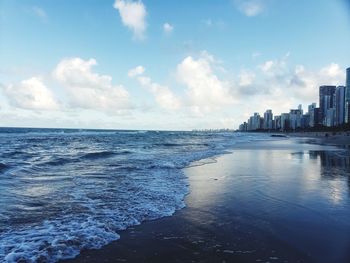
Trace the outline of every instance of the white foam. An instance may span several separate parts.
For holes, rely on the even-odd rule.
[[[137,156],[140,163],[125,164],[139,169],[134,171],[122,172],[125,174],[115,174],[118,170],[110,172],[106,170],[99,171],[96,167],[104,167],[105,163],[99,164],[100,159],[95,161],[96,165],[91,168],[77,167],[73,166],[73,172],[83,170],[83,172],[69,175],[73,180],[66,180],[69,167],[76,163],[67,163],[67,171],[60,175],[64,179],[64,187],[51,189],[55,196],[51,198],[51,202],[58,202],[65,200],[60,211],[54,213],[49,217],[35,223],[13,226],[9,225],[6,231],[2,232],[0,236],[0,261],[9,262],[17,262],[21,260],[28,262],[42,261],[49,262],[55,262],[61,259],[72,258],[79,254],[82,249],[99,248],[114,240],[119,239],[119,231],[133,225],[139,224],[146,220],[151,220],[171,215],[177,210],[185,207],[184,198],[188,191],[188,183],[181,169],[193,162],[223,153],[238,141],[254,140],[256,137],[247,137],[237,134],[223,134],[219,136],[215,134],[209,139],[199,137],[198,141],[208,143],[208,147],[191,150],[172,150],[165,154],[155,151],[155,153]],[[41,179],[43,185],[53,187],[58,183],[51,179],[60,177],[43,175],[27,182],[39,184]],[[94,173],[99,174],[104,180],[95,180],[88,176],[92,169],[97,169]],[[121,158],[120,154],[114,158]],[[86,165],[91,165],[88,160]],[[54,168],[59,169],[60,165]],[[43,215],[47,211],[43,210]],[[202,136],[210,136],[206,134]]]

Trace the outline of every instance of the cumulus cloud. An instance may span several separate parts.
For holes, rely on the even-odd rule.
[[[206,52],[202,52],[201,56],[197,59],[190,56],[186,57],[177,67],[177,75],[178,81],[186,86],[186,92],[189,104],[191,106],[193,113],[200,115],[207,113],[220,108],[225,105],[234,103],[235,101],[230,92],[230,84],[220,79],[215,73],[213,69],[215,62],[214,57]]]
[[[294,92],[295,96],[301,99],[306,99],[311,100],[318,101],[319,86],[324,85],[344,85],[345,81],[345,70],[341,68],[338,64],[332,63],[325,66],[318,71],[312,71],[307,69],[302,65],[297,65],[294,69],[292,73],[289,77],[289,83],[290,87]]]
[[[114,8],[118,10],[123,24],[131,30],[132,30],[135,38],[138,39],[143,39],[144,37],[145,31],[147,27],[146,18],[147,13],[146,8],[142,1],[118,0],[116,0],[114,4]]]
[[[84,60],[77,57],[75,58],[69,58],[61,60],[53,71],[53,76],[64,88],[69,98],[69,106],[74,107],[88,109],[99,110],[111,113],[119,113],[122,111],[130,108],[129,94],[123,86],[113,85],[112,82],[112,77],[108,75],[103,75],[93,72],[92,67],[98,64],[95,59]]]
[[[235,3],[236,6],[240,12],[249,17],[257,16],[258,15],[264,11],[264,5],[262,0],[236,0]]]
[[[163,29],[164,33],[169,34],[173,32],[174,28],[171,24],[167,23],[164,23],[163,25]]]
[[[255,74],[253,72],[244,70],[239,74],[239,85],[242,86],[248,86],[252,85],[254,80],[255,80]]]
[[[338,64],[332,63],[317,70],[311,70],[302,65],[291,66],[288,62],[289,53],[280,59],[268,60],[258,66],[255,71],[251,70],[248,76],[245,71],[238,76],[238,86],[236,90],[236,94],[241,97],[241,102],[245,98],[250,101],[249,110],[252,112],[258,111],[262,112],[268,108],[272,108],[276,113],[283,112],[288,112],[290,108],[295,107],[299,104],[308,104],[312,102],[318,102],[319,85],[343,85],[345,81],[345,71]]]
[[[50,89],[45,85],[40,77],[34,77],[21,81],[20,83],[7,85],[7,86],[3,85],[2,87],[4,94],[7,98],[10,104],[16,107],[24,109],[37,110],[57,110],[59,107],[59,105]]]
[[[153,82],[151,78],[147,76],[143,75],[145,70],[143,66],[138,66],[128,71],[128,75],[129,77],[136,78],[140,85],[144,87],[153,94],[158,105],[164,109],[169,110],[176,110],[180,108],[181,106],[181,102],[179,98],[171,91],[169,87],[161,85],[155,82]]]
[[[134,68],[129,70],[128,72],[128,76],[132,78],[133,77],[140,75],[142,75],[144,73],[145,69],[143,66],[138,66]]]

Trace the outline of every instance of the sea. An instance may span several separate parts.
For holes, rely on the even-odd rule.
[[[188,182],[182,170],[196,161],[226,153],[238,142],[266,139],[266,135],[246,135],[230,132],[194,132],[97,130],[12,128],[0,128],[0,262],[52,262],[75,257],[84,249],[99,248],[119,238],[120,231],[130,226],[137,225],[147,220],[152,220],[171,215],[177,210],[185,207],[184,198],[189,190]]]

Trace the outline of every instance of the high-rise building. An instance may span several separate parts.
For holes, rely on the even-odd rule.
[[[249,116],[251,117],[248,119],[248,125],[247,129],[250,131],[253,130],[253,116]]]
[[[272,125],[273,115],[272,110],[266,110],[266,112],[264,114],[263,128],[266,129],[272,129]]]
[[[336,91],[334,97],[334,104],[335,112],[334,125],[337,126],[341,125],[344,123],[345,119],[345,95],[346,87],[344,86],[338,86],[336,89]]]
[[[329,108],[327,111],[327,113],[325,119],[325,126],[330,127],[336,126],[335,125],[335,108]]]
[[[302,108],[300,106],[302,105],[299,105],[298,109],[291,109],[290,112],[290,128],[294,130],[298,128],[301,128],[302,112]]]
[[[274,116],[274,127],[272,127],[276,130],[280,130],[281,128],[281,116]]]
[[[290,114],[288,113],[282,113],[281,116],[281,130],[284,131],[289,129],[290,127]]]
[[[304,128],[302,129],[310,127],[310,117],[309,113],[305,113],[307,114],[303,114],[301,120],[301,128]]]
[[[312,104],[308,106],[309,121],[308,126],[313,127],[317,124],[316,116],[315,111],[316,107],[316,103],[312,103]]]
[[[301,113],[302,115],[303,113],[302,105],[300,103],[298,106],[298,109]]]
[[[350,123],[350,66],[346,71],[346,83],[345,100],[345,121],[346,123]]]
[[[327,121],[326,118],[328,109],[333,108],[333,103],[334,95],[336,88],[336,86],[323,85],[325,86],[319,86],[319,95],[320,115],[320,124],[326,125]]]
[[[254,113],[253,120],[253,130],[256,130],[261,128],[260,123],[261,122],[259,113]]]

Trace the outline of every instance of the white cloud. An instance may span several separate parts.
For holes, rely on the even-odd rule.
[[[344,71],[339,65],[335,63],[331,63],[331,64],[325,67],[324,67],[320,70],[320,74],[321,76],[325,76],[332,79],[332,83],[335,80],[339,80],[344,79]]]
[[[205,19],[201,21],[205,26],[209,28],[213,28],[224,29],[226,25],[226,23],[221,19],[214,20],[210,18],[206,19]]]
[[[7,86],[2,86],[3,91],[8,100],[10,104],[16,107],[24,109],[37,110],[58,110],[59,106],[53,94],[50,89],[45,86],[40,77],[33,77],[29,79],[24,80],[19,83],[15,84],[11,84]]]
[[[244,70],[239,74],[239,85],[242,86],[248,86],[252,85],[254,80],[255,80],[255,74],[253,72]]]
[[[132,78],[133,77],[140,75],[142,75],[143,74],[145,70],[143,66],[138,66],[134,68],[129,70],[128,72],[128,76]]]
[[[250,73],[255,75],[255,78],[251,78],[241,73],[238,80],[239,85],[235,91],[237,95],[242,97],[240,101],[249,101],[249,105],[242,105],[245,109],[251,113],[259,111],[261,113],[268,108],[272,108],[275,114],[282,112],[289,112],[289,109],[293,108],[300,104],[306,105],[313,102],[318,102],[319,85],[343,85],[345,80],[345,71],[338,64],[332,63],[318,70],[311,70],[302,65],[291,66],[288,62],[288,54],[280,59],[269,60],[258,66],[256,71],[250,71]]]
[[[234,98],[230,95],[230,86],[228,82],[223,81],[214,73],[213,68],[215,61],[214,57],[206,52],[202,52],[202,55],[197,59],[195,59],[191,56],[186,57],[177,67],[177,77],[180,83],[185,84],[187,88],[186,93],[193,112],[197,115],[202,115],[211,111],[220,109],[222,106],[231,104],[235,102]]]
[[[167,23],[164,23],[163,25],[163,29],[164,33],[169,34],[173,32],[174,28],[171,24]]]
[[[61,60],[54,70],[53,73],[54,78],[63,86],[69,98],[69,103],[71,107],[75,107],[87,109],[99,110],[110,113],[121,113],[122,111],[130,108],[129,94],[123,86],[112,85],[112,77],[107,75],[101,75],[92,71],[93,66],[98,65],[95,59],[84,60],[77,57],[75,58],[69,58]]]
[[[262,0],[236,0],[235,3],[239,11],[243,13],[245,15],[249,17],[257,16],[258,15],[264,11],[264,7],[263,2]]]
[[[140,85],[144,87],[153,94],[154,97],[159,106],[167,110],[178,110],[181,106],[181,102],[179,98],[171,91],[169,87],[161,85],[152,81],[152,79],[144,75],[143,74],[145,70],[143,66],[137,66],[136,68],[129,70],[128,75],[130,77],[136,77],[136,78]]]
[[[116,0],[114,4],[114,8],[118,10],[123,24],[127,27],[132,30],[135,38],[138,39],[143,39],[147,25],[146,22],[146,17],[147,13],[146,8],[142,1],[118,0]]]
[[[289,80],[290,86],[293,90],[296,97],[301,99],[308,100],[318,101],[319,86],[324,85],[344,85],[345,81],[345,71],[338,64],[332,63],[328,65],[315,72],[306,69],[303,65],[299,65],[295,67]]]
[[[47,21],[48,16],[47,15],[47,14],[43,8],[37,6],[33,6],[32,8],[32,12],[37,16],[44,21]]]

